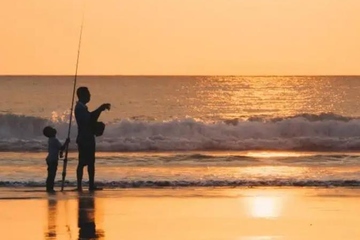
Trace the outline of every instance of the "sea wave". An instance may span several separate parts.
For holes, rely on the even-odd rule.
[[[229,119],[218,121],[206,121],[192,118],[180,119],[174,119],[166,121],[152,121],[125,119],[108,123],[104,135],[97,139],[98,151],[111,152],[144,151],[158,151],[233,150],[237,151],[248,150],[288,150],[311,151],[349,151],[360,150],[360,119],[343,116],[330,113],[304,114],[286,117],[269,119],[261,118],[237,119]],[[45,151],[47,140],[42,134],[43,126],[52,125],[58,130],[58,136],[62,141],[66,137],[68,126],[66,119],[48,119],[10,114],[0,114],[0,151]],[[76,126],[73,122],[72,128],[70,149],[75,151]]]
[[[266,186],[273,187],[360,187],[360,180],[348,179],[350,180],[293,180],[295,181],[287,180],[273,180],[269,181],[251,180],[250,181],[244,180],[233,181],[225,180],[220,180],[178,181],[157,181],[153,180],[145,181],[147,180],[121,181],[97,182],[97,186],[109,189],[124,188],[146,188],[189,187],[268,187]],[[0,187],[44,187],[47,185],[42,181],[0,181]],[[76,181],[66,181],[65,187],[76,187]],[[61,182],[57,182],[54,186],[60,187]]]

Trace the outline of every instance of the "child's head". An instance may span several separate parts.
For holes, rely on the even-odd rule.
[[[43,129],[43,133],[46,137],[50,138],[51,137],[55,137],[57,132],[56,129],[50,126],[47,126]]]

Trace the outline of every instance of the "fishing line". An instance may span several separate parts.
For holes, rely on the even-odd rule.
[[[85,3],[84,5],[82,19],[80,31],[80,35],[79,39],[78,48],[77,58],[76,65],[74,80],[73,84],[73,88],[72,97],[70,114],[68,131],[67,138],[69,139],[70,137],[72,120],[73,116],[73,112],[74,104],[75,93],[77,82],[77,77],[79,61],[80,56],[81,44],[84,21],[85,9]],[[63,167],[62,178],[61,191],[63,191],[64,187],[65,180],[66,174],[67,165],[68,157],[68,149],[69,151],[68,145],[70,144],[67,144],[65,149],[65,153]]]

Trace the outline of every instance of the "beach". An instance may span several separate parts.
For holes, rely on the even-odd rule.
[[[138,189],[106,190],[93,193],[86,192],[79,194],[71,191],[59,192],[53,195],[48,195],[36,188],[22,188],[16,189],[2,188],[0,204],[1,213],[2,239],[80,239],[84,238],[103,239],[171,239],[177,240],[191,239],[208,240],[213,239],[260,240],[283,239],[324,239],[328,240],[347,239],[359,239],[360,231],[358,224],[360,190],[348,188],[270,188],[214,188]]]

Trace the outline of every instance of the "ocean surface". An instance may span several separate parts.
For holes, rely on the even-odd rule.
[[[78,86],[88,86],[93,96],[88,109],[93,110],[102,103],[108,102],[112,104],[111,110],[102,114],[100,119],[107,124],[104,135],[97,138],[97,164],[96,180],[99,185],[109,188],[216,186],[276,186],[355,187],[360,185],[360,76],[272,76],[260,77],[232,76],[83,76],[78,78]],[[66,138],[71,104],[73,77],[55,76],[1,76],[0,84],[0,187],[25,187],[44,186],[46,174],[46,158],[47,140],[42,134],[43,126],[52,125],[58,130],[58,137],[62,142]],[[71,142],[66,186],[75,186],[75,172],[77,157],[75,140],[77,128],[73,121],[71,131]],[[58,184],[61,179],[62,163],[60,159],[57,178]]]

